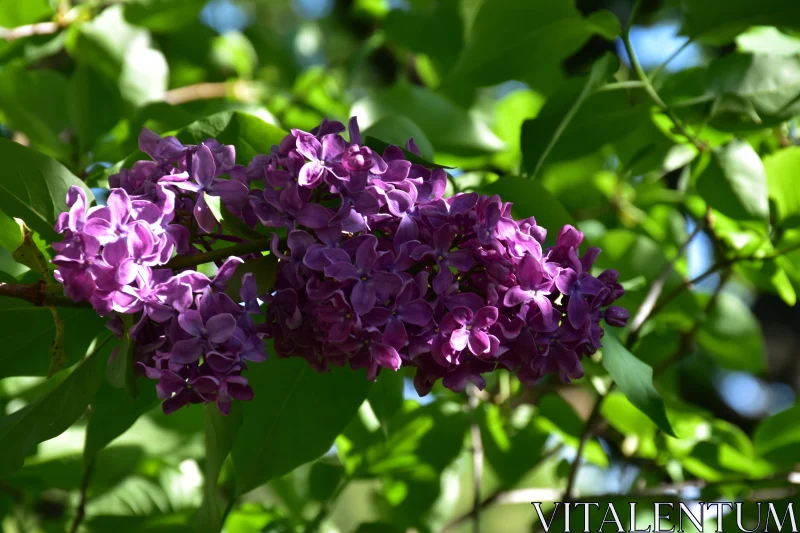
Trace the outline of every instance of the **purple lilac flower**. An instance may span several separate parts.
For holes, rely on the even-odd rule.
[[[408,161],[400,146],[388,146],[381,155],[364,145],[355,116],[348,125],[326,120],[310,132],[294,130],[267,154],[257,155],[247,166],[236,165],[234,149],[210,138],[194,146],[143,129],[138,144],[153,161],[140,161],[108,179],[112,188],[107,207],[90,207],[82,190],[74,186],[67,194],[68,211],[59,215],[56,228],[65,238],[55,245],[56,276],[72,299],[89,302],[120,333],[116,313],[135,313],[135,325],[129,332],[136,342],[135,365],[141,374],[158,381],[157,390],[166,413],[193,403],[213,402],[226,414],[233,400],[250,400],[254,394],[245,377],[248,364],[266,359],[265,339],[271,339],[278,357],[303,357],[317,372],[344,365],[366,369],[369,379],[404,366],[417,369],[414,382],[419,394],[427,394],[438,380],[446,387],[460,392],[468,382],[484,387],[482,375],[500,365],[514,372],[523,383],[534,383],[547,373],[556,373],[565,381],[583,376],[581,358],[601,348],[602,322],[622,328],[630,318],[627,310],[612,304],[625,293],[614,270],[591,274],[599,248],[578,252],[585,236],[570,225],[561,229],[553,247],[543,248],[547,231],[532,218],[513,220],[510,202],[468,192],[444,198],[447,172]],[[214,239],[238,240],[225,234],[208,206],[207,197],[218,197],[227,210],[253,229],[259,224],[274,229],[271,251],[277,262],[277,276],[269,292],[260,294],[258,272],[243,274],[238,295],[227,289],[237,270],[250,256],[228,258],[211,279],[193,269],[177,271],[169,266],[173,255],[192,256],[203,252]],[[418,155],[417,145],[410,139],[405,148]],[[251,315],[263,314],[264,322],[257,325]]]

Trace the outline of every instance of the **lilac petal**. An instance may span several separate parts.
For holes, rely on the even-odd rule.
[[[222,343],[228,340],[232,335],[236,327],[236,320],[231,314],[225,313],[211,317],[206,324],[206,328],[209,340],[214,343]]]
[[[107,200],[106,204],[110,211],[112,222],[123,223],[128,219],[132,206],[131,201],[127,193],[124,189],[114,189],[110,194]]]
[[[450,344],[454,350],[459,351],[463,350],[467,345],[470,333],[466,328],[460,328],[453,331],[450,337]]]
[[[215,196],[219,196],[223,203],[227,205],[237,206],[241,206],[247,201],[249,190],[247,186],[241,182],[233,180],[227,180],[223,181],[219,181],[212,186],[211,190],[211,194]]]
[[[475,263],[469,250],[457,250],[448,254],[447,255],[446,260],[447,264],[454,267],[461,272],[467,272]]]
[[[327,164],[332,163],[341,156],[345,149],[347,144],[341,136],[337,134],[327,134],[322,139],[321,160]]]
[[[227,390],[229,395],[234,399],[241,401],[249,401],[253,399],[254,393],[251,387],[247,384],[247,380],[245,378],[236,376],[227,378]]]
[[[106,240],[113,238],[113,231],[110,222],[102,218],[91,218],[87,220],[82,231],[85,233],[96,238]]]
[[[205,329],[202,318],[199,311],[195,310],[186,310],[178,316],[178,323],[184,331],[195,337],[199,337],[202,336]]]
[[[413,205],[413,200],[407,193],[398,189],[396,189],[387,193],[387,207],[392,214],[399,217],[408,211]]]
[[[298,223],[312,229],[320,229],[328,226],[331,217],[327,209],[321,205],[316,203],[308,203],[301,208],[296,217]]]
[[[399,354],[393,347],[384,344],[374,343],[371,346],[371,355],[373,360],[382,367],[397,371],[401,364],[401,360]]]
[[[325,276],[336,279],[337,281],[356,280],[360,279],[358,270],[354,265],[344,262],[341,262],[325,267]]]
[[[111,266],[119,266],[125,259],[129,258],[129,252],[127,244],[124,240],[119,240],[105,246],[102,253],[103,260]]]
[[[419,237],[419,229],[417,224],[411,216],[404,215],[401,219],[393,240],[394,249],[401,249],[404,244],[411,241],[416,241]]]
[[[368,239],[363,242],[359,247],[356,253],[355,264],[362,271],[369,271],[373,266],[377,259],[377,251],[376,253],[377,240],[374,236],[370,235]]]
[[[402,320],[390,320],[384,329],[383,338],[383,342],[398,350],[402,349],[408,343],[408,336]]]
[[[432,284],[435,292],[440,295],[445,293],[453,283],[453,273],[445,266],[441,266],[438,273],[434,279]]]
[[[386,162],[389,168],[381,175],[381,179],[385,182],[399,182],[405,180],[408,176],[411,167],[411,163],[404,159],[399,159]]]
[[[316,239],[306,232],[301,230],[297,230],[290,232],[287,238],[287,245],[292,252],[292,256],[302,260],[310,246],[316,243]]]
[[[358,145],[362,144],[362,139],[356,116],[350,118],[348,125],[348,131],[350,143]]]
[[[478,202],[479,196],[477,193],[460,193],[453,196],[448,199],[450,207],[451,214],[459,214],[466,213],[472,210]]]
[[[560,269],[554,280],[557,289],[563,294],[569,294],[577,281],[577,273],[570,268],[565,269]]]
[[[205,362],[214,372],[222,374],[227,373],[237,361],[235,358],[225,355],[215,351],[210,351],[204,357]]]
[[[471,322],[474,316],[471,310],[463,307],[459,307],[448,313],[443,317],[439,325],[442,332],[447,333],[463,327]]]
[[[230,256],[218,270],[214,278],[214,285],[218,285],[223,284],[230,280],[234,274],[238,266],[244,263],[244,260],[235,256]]]
[[[541,311],[544,325],[549,328],[552,324],[553,320],[553,310],[552,303],[546,296],[539,294],[535,294],[533,298],[537,305]]]
[[[485,306],[475,313],[472,323],[473,328],[485,329],[492,325],[497,321],[499,315],[498,308],[491,306]]]
[[[385,307],[375,307],[363,317],[365,324],[376,326],[382,326],[387,324],[392,316],[393,311]]]
[[[313,187],[321,180],[326,170],[321,164],[315,161],[312,161],[305,164],[300,171],[298,179],[298,184],[305,187]]]
[[[577,329],[581,328],[587,320],[590,309],[588,302],[582,297],[580,293],[573,292],[570,296],[567,308],[567,313],[570,324]]]
[[[471,352],[476,355],[481,355],[489,352],[491,345],[489,337],[485,332],[478,330],[472,330],[469,335],[468,341],[468,345]]]
[[[541,263],[532,256],[527,254],[520,262],[517,268],[517,277],[521,287],[528,289],[533,289],[542,281],[543,273],[543,269]]]
[[[372,284],[375,288],[378,294],[384,297],[389,297],[398,294],[403,285],[403,280],[399,275],[387,272],[375,272],[372,276]]]
[[[216,173],[216,167],[213,155],[208,147],[204,144],[200,144],[192,158],[192,179],[202,187],[206,191],[210,190],[213,181]]]
[[[206,202],[205,197],[205,193],[198,195],[196,203],[193,212],[198,224],[205,232],[209,233],[213,232],[218,224],[218,221]]]
[[[200,338],[193,338],[191,339],[177,342],[173,344],[170,357],[170,361],[179,364],[192,364],[199,360],[205,344]]]
[[[440,252],[445,252],[449,250],[455,237],[455,233],[449,225],[445,225],[433,233],[433,244],[436,250]]]
[[[128,285],[134,281],[139,270],[139,269],[135,262],[131,259],[125,259],[120,264],[115,273],[115,280],[122,285]]]
[[[171,414],[190,403],[190,394],[187,389],[183,389],[177,394],[165,400],[162,405],[162,409],[166,416],[167,415]]]
[[[296,145],[297,151],[307,159],[313,161],[317,161],[322,149],[322,145],[314,136],[307,134],[302,134],[297,137]]]
[[[403,308],[402,315],[402,321],[419,326],[425,326],[430,322],[433,317],[433,310],[430,305],[425,300],[419,299],[408,304]]]
[[[374,307],[376,303],[376,292],[374,287],[369,283],[359,281],[354,286],[350,297],[353,309],[359,315],[363,315],[371,311]]]
[[[526,302],[532,300],[534,297],[531,291],[525,290],[518,286],[516,286],[509,289],[504,296],[503,303],[506,307],[513,307]]]
[[[138,146],[140,150],[148,155],[152,158],[155,154],[157,146],[162,137],[145,127],[143,127],[138,137]]]
[[[328,333],[328,342],[340,343],[348,339],[349,336],[352,329],[352,322],[347,321],[345,322],[334,323]]]

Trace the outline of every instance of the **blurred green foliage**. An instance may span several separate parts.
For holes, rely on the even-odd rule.
[[[26,242],[49,259],[54,224],[69,186],[79,184],[102,198],[110,173],[141,158],[136,141],[142,126],[192,143],[211,136],[236,147],[239,163],[270,150],[288,128],[311,129],[325,117],[345,121],[354,114],[374,149],[413,137],[426,163],[449,167],[449,193],[475,190],[513,202],[516,217],[534,216],[553,240],[562,224],[576,224],[602,252],[596,267],[618,269],[633,322],[585,364],[586,378],[567,385],[549,380],[527,389],[498,370],[483,391],[461,396],[437,387],[428,402],[418,400],[404,374],[384,375],[373,385],[359,372],[314,373],[303,361],[271,359],[248,370],[256,400],[234,407],[229,417],[198,405],[164,417],[151,382],[134,382],[124,344],[108,365],[112,347],[102,319],[90,310],[62,307],[56,311],[0,296],[0,518],[2,531],[306,532],[530,531],[537,514],[529,503],[579,496],[604,501],[649,503],[649,498],[722,499],[797,498],[789,477],[800,456],[797,363],[772,360],[768,325],[751,304],[761,298],[791,318],[800,280],[800,4],[795,0],[664,0],[628,2],[553,0],[0,0],[0,282],[46,287],[49,274],[20,259],[21,220],[34,232]],[[685,50],[657,68],[639,65],[630,24],[643,33],[669,25],[681,34],[652,46]],[[779,381],[791,386],[789,397],[743,415],[725,397],[749,395]],[[47,379],[56,344],[66,357],[65,367]],[[264,238],[220,214],[229,232]],[[739,376],[750,385],[726,386],[724,377]]]

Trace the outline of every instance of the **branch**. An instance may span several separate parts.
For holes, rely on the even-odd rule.
[[[85,516],[85,508],[87,500],[87,492],[93,468],[93,461],[90,461],[87,465],[84,471],[81,482],[80,493],[80,497],[78,505],[77,512],[71,527],[70,533],[77,533],[78,530]]]
[[[12,28],[8,28],[0,27],[0,38],[8,41],[12,41],[19,39],[37,35],[48,35],[56,33],[65,26],[56,22],[40,22],[38,23],[30,24]]]
[[[477,421],[473,421],[471,425],[471,435],[473,462],[473,486],[474,490],[473,499],[473,507],[470,514],[473,524],[473,533],[480,533],[480,512],[482,507],[480,491],[482,480],[484,453],[479,425]],[[477,387],[471,385],[469,392],[469,404],[474,414],[478,406],[479,400],[477,394]]]
[[[634,52],[630,39],[630,30],[636,14],[641,4],[641,0],[636,0],[628,25],[622,36],[623,43],[630,60],[631,66],[638,79],[642,82],[644,89],[653,101],[673,122],[677,130],[703,153],[708,146],[688,131],[681,120],[674,112],[660,97],[646,74],[640,64]]]
[[[202,253],[187,255],[176,256],[160,268],[169,268],[175,270],[179,270],[197,266],[201,264],[227,259],[228,257],[246,255],[266,251],[270,249],[270,241],[255,241],[239,244]]]
[[[243,80],[237,80],[230,82],[216,82],[200,83],[170,90],[164,95],[164,101],[172,105],[177,105],[192,101],[213,99],[231,97],[237,100],[245,101],[251,99],[253,86],[248,82]]]

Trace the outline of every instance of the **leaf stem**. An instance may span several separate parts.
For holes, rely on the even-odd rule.
[[[653,102],[672,120],[678,132],[691,142],[702,152],[707,150],[707,145],[696,137],[686,128],[681,120],[669,106],[662,100],[653,86],[649,78],[642,68],[634,51],[630,39],[630,29],[641,4],[641,0],[637,0],[632,11],[629,23],[622,36],[623,43],[630,61],[631,67],[639,80],[642,82],[644,89]]]
[[[80,497],[75,518],[74,519],[69,533],[77,533],[78,530],[85,517],[85,508],[87,500],[87,493],[94,465],[94,461],[92,460],[87,464],[82,477],[80,491]]]

